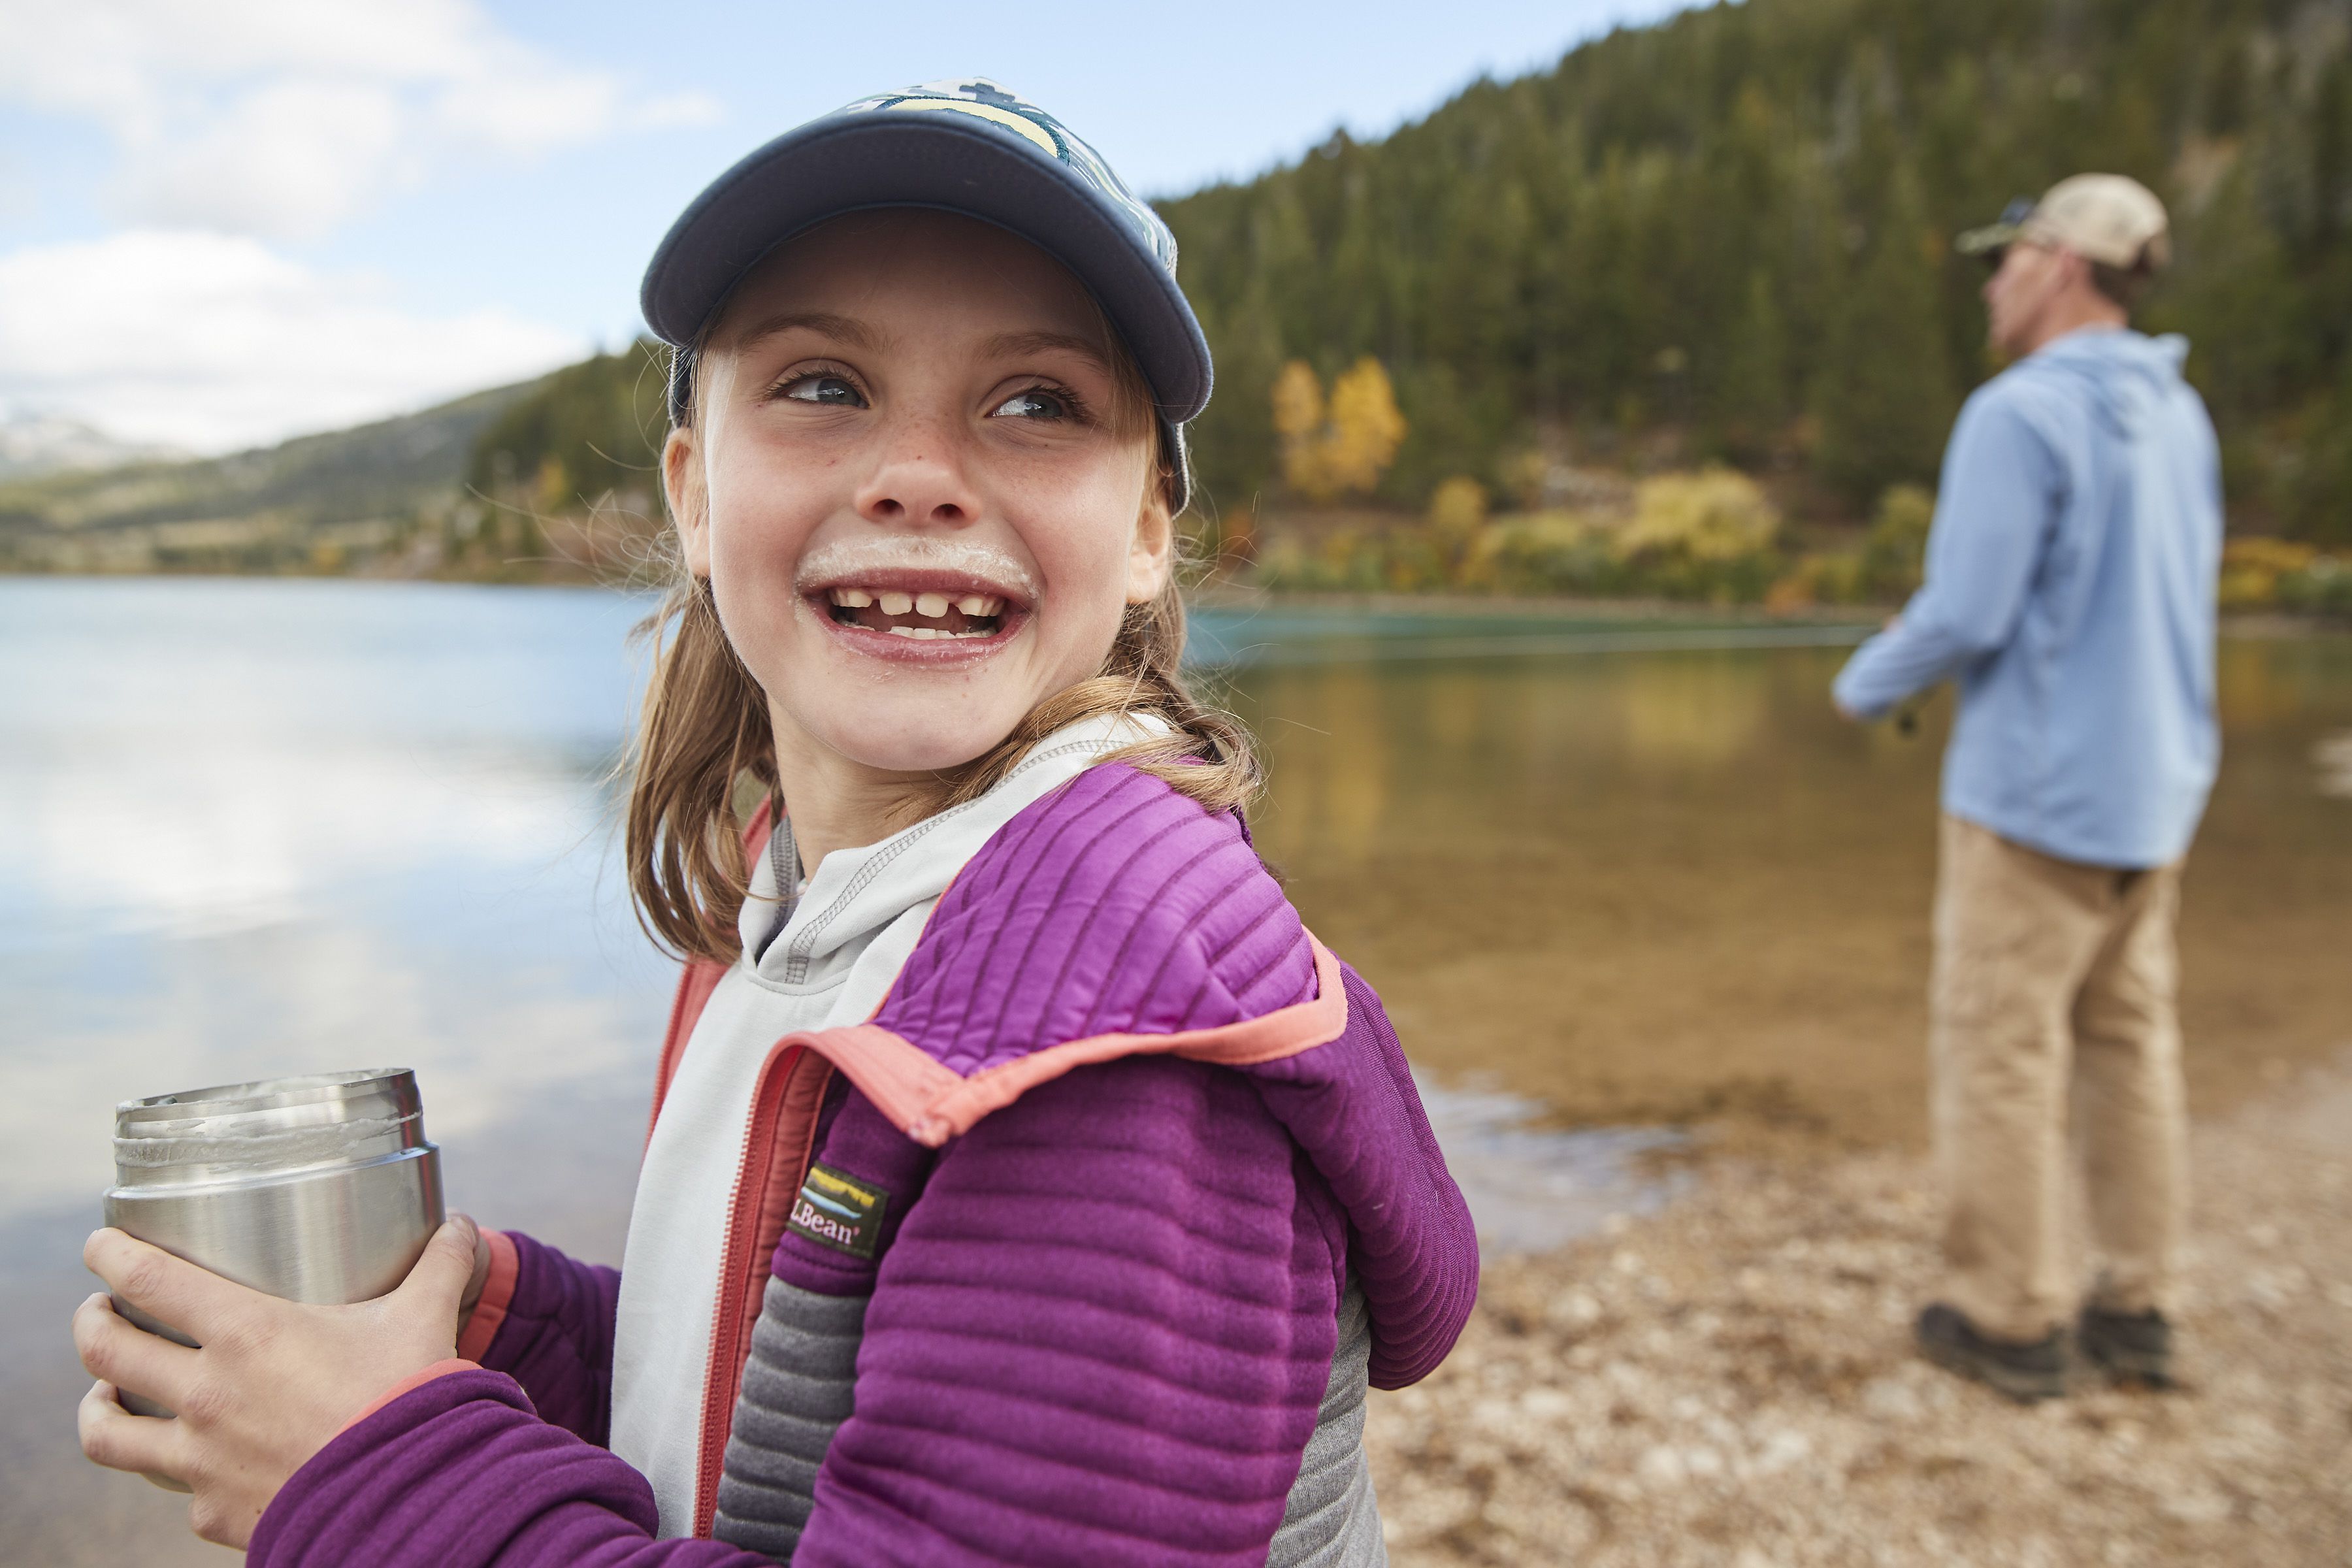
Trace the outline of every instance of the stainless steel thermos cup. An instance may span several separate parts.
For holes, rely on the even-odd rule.
[[[118,1182],[104,1195],[105,1223],[248,1287],[295,1301],[338,1305],[380,1297],[402,1282],[445,1215],[437,1147],[425,1139],[415,1075],[407,1069],[368,1069],[264,1080],[126,1101],[117,1108],[113,1146]],[[116,1309],[136,1324],[184,1343],[195,1342],[173,1326],[158,1322],[117,1299]],[[142,1414],[169,1414],[128,1394],[124,1405]]]

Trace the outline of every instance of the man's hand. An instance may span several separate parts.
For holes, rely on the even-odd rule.
[[[1851,722],[1861,723],[1870,721],[1871,716],[1849,706],[1843,701],[1832,696],[1834,709],[1842,718]],[[1900,612],[1888,616],[1883,624],[1878,636],[1885,636],[1896,630],[1902,623]]]
[[[295,1471],[371,1404],[407,1377],[453,1355],[462,1307],[478,1296],[489,1256],[472,1220],[460,1215],[437,1230],[403,1285],[377,1300],[336,1308],[297,1304],[247,1289],[111,1228],[95,1232],[85,1246],[84,1260],[122,1300],[200,1342],[193,1350],[142,1331],[116,1313],[107,1294],[94,1294],[74,1313],[73,1332],[80,1360],[98,1381],[80,1404],[79,1434],[84,1454],[101,1466],[142,1473],[191,1491],[190,1523],[203,1539],[242,1549],[269,1502]],[[173,1419],[133,1415],[118,1400],[125,1387],[177,1412]]]

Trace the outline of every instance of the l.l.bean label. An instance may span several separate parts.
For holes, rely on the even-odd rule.
[[[890,1194],[880,1187],[821,1163],[814,1163],[794,1201],[785,1228],[822,1245],[863,1258],[873,1259]]]

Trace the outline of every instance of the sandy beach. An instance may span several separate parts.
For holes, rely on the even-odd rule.
[[[2352,1559],[2352,1056],[2289,1075],[2194,1133],[2195,1230],[2185,1285],[2183,1389],[2163,1394],[2095,1385],[2028,1411],[1926,1365],[1909,1352],[1908,1319],[1933,1287],[1937,1204],[1922,1159],[1889,1151],[1704,1161],[1685,1198],[1549,1255],[1490,1263],[1476,1316],[1454,1355],[1421,1387],[1374,1397],[1367,1431],[1393,1558],[1400,1565],[1580,1563],[1598,1568],[1789,1568],[2197,1563],[2339,1568]]]

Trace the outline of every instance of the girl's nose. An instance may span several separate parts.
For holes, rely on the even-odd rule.
[[[857,490],[855,502],[859,514],[871,521],[953,527],[972,522],[979,508],[954,452],[951,433],[935,424],[926,423],[897,432],[876,467]]]

